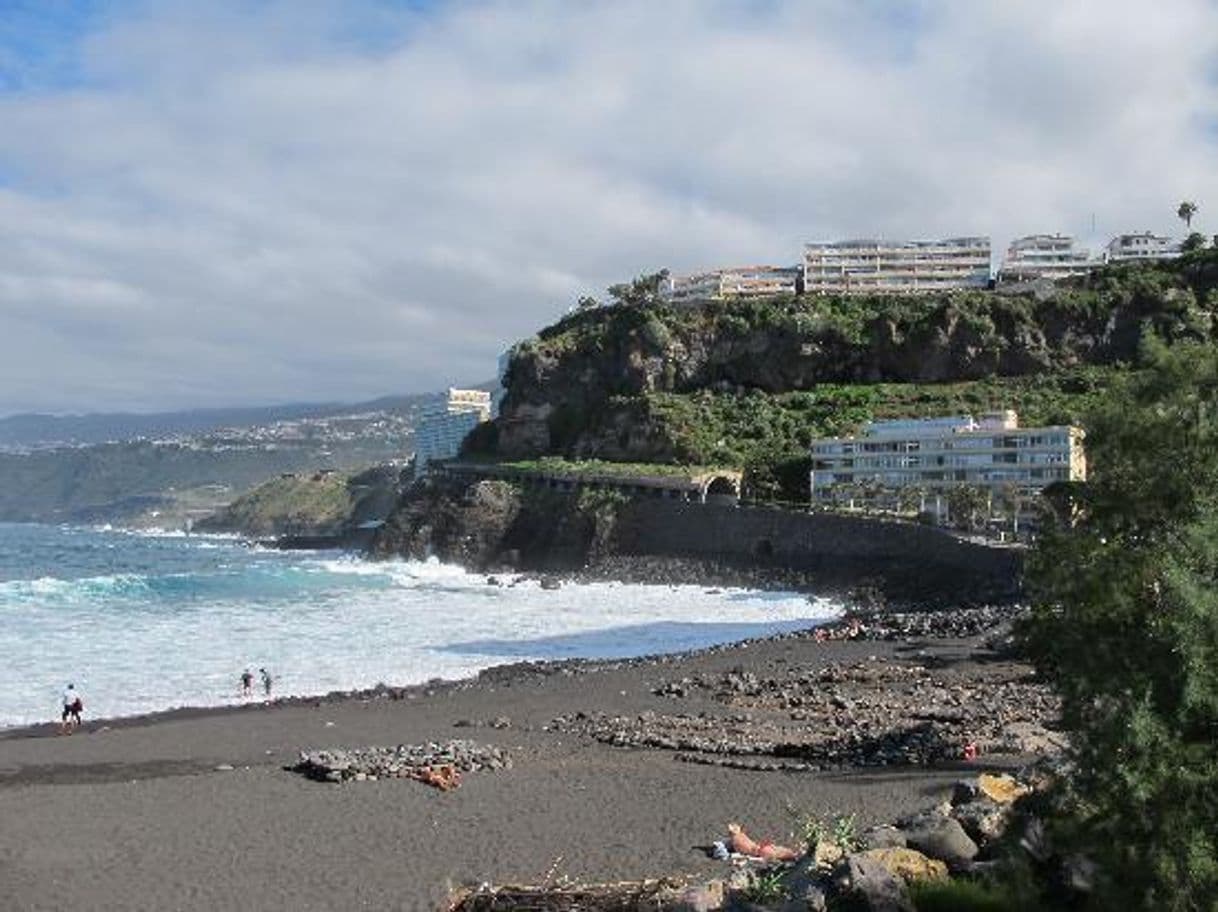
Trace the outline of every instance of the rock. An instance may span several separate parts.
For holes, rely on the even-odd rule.
[[[960,780],[953,784],[953,788],[950,802],[954,807],[971,802],[977,797],[978,791],[978,785],[976,779],[969,779],[967,780]]]
[[[841,861],[845,854],[838,844],[829,840],[821,839],[817,844],[812,854],[812,859],[815,867],[824,870],[828,870]]]
[[[901,878],[908,884],[916,881],[939,880],[947,878],[948,874],[947,866],[943,861],[931,858],[914,849],[902,847],[871,848],[860,854],[877,861],[891,873]]]
[[[991,800],[999,804],[1009,804],[1029,793],[1030,789],[1020,783],[1011,776],[1006,774],[991,774],[983,773],[978,778],[977,786],[979,791]]]
[[[907,845],[932,858],[941,860],[953,869],[961,866],[973,860],[979,851],[975,842],[971,839],[957,820],[946,817],[928,817],[906,832]]]
[[[510,718],[506,716],[497,716],[491,723],[492,728],[501,730],[510,728],[512,723]]]
[[[891,873],[877,860],[862,854],[849,855],[841,867],[838,879],[843,893],[847,894],[854,903],[852,907],[863,912],[916,912],[903,879]]]
[[[724,881],[716,879],[703,884],[689,887],[678,896],[669,908],[674,912],[714,912],[723,908],[726,895],[726,886]]]
[[[961,825],[969,836],[981,847],[991,844],[1001,838],[1007,827],[1011,817],[1010,805],[999,805],[986,798],[956,807],[952,815]]]
[[[547,577],[540,580],[540,587],[544,590],[557,590],[561,588],[561,581],[557,579]]]
[[[907,840],[904,832],[894,826],[882,825],[871,828],[862,834],[862,840],[867,847],[873,849],[894,847],[899,848],[906,848]]]
[[[215,771],[234,771],[234,766],[226,763],[222,763],[214,767]]]

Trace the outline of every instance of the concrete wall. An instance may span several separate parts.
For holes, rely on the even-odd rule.
[[[964,541],[936,528],[906,523],[822,513],[804,513],[760,507],[721,507],[665,501],[636,501],[621,511],[614,533],[614,549],[623,554],[669,556],[789,568],[805,572],[827,585],[872,584],[894,596],[936,598],[959,593],[964,600],[1007,597],[1017,589],[1022,569],[1022,552],[1015,548],[990,546]]]

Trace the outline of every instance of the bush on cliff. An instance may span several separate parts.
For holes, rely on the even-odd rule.
[[[1064,800],[1069,813],[1057,825],[1059,839],[1099,862],[1098,908],[1218,909],[1218,594],[1218,349],[1188,344],[1169,349],[1152,341],[1147,346],[1149,371],[1120,380],[1088,422],[1092,478],[1072,497],[1076,521],[1043,534],[1030,568],[1039,603],[1023,637],[1040,671],[1054,682],[1063,696],[1063,718],[1074,738],[1075,766]]]

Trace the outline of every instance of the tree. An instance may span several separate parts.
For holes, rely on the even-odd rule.
[[[576,309],[580,311],[585,311],[597,309],[602,305],[595,297],[585,295],[578,298],[576,305]]]
[[[1177,212],[1178,217],[1186,223],[1186,228],[1191,230],[1191,220],[1199,209],[1195,202],[1185,200],[1180,203]]]
[[[1205,249],[1206,245],[1206,240],[1203,234],[1196,232],[1192,232],[1182,243],[1181,248],[1183,252],[1191,252]]]
[[[1063,700],[1062,719],[1072,736],[1073,768],[1064,798],[1067,816],[1057,822],[1058,837],[1099,863],[1098,908],[1215,909],[1218,899],[1218,557],[1218,349],[1202,344],[1179,344],[1171,349],[1152,339],[1145,343],[1148,370],[1118,382],[1087,422],[1091,479],[1068,493],[1074,518],[1044,529],[1028,567],[1036,607],[1020,634],[1039,671],[1056,686]]]
[[[661,300],[660,291],[669,274],[667,268],[658,272],[640,275],[628,283],[621,283],[610,286],[607,290],[609,294],[618,304],[628,306],[655,303]]]

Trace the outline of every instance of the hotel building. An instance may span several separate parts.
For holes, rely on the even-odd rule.
[[[811,497],[813,504],[852,504],[894,510],[916,493],[919,509],[943,516],[943,495],[952,488],[965,485],[983,488],[1000,495],[1014,490],[1027,499],[1038,495],[1048,485],[1058,481],[1086,480],[1086,465],[1082,429],[1073,426],[1019,427],[1016,412],[1008,410],[974,419],[969,416],[873,421],[857,436],[817,439],[811,444]]]
[[[1108,243],[1105,253],[1107,262],[1121,262],[1135,260],[1159,260],[1179,257],[1182,252],[1180,245],[1169,237],[1156,235],[1151,232],[1144,232],[1118,235]]]
[[[860,240],[809,243],[805,245],[803,264],[804,292],[811,294],[910,293],[987,286],[990,280],[990,240],[988,235],[931,240],[902,241]]]
[[[746,298],[797,293],[801,272],[799,267],[747,266],[721,269],[686,276],[668,277],[660,288],[661,297],[674,302],[701,300],[720,300],[730,298]]]
[[[1000,282],[1017,282],[1044,278],[1054,280],[1087,274],[1097,263],[1092,260],[1089,251],[1075,247],[1075,240],[1072,236],[1059,234],[1035,234],[1016,239],[1010,244],[1001,266],[998,277]]]
[[[429,463],[438,460],[451,459],[459,455],[461,445],[464,439],[477,425],[491,419],[491,394],[487,391],[449,388],[445,402],[423,413],[414,434],[415,446],[415,478],[420,478],[425,473]]]

